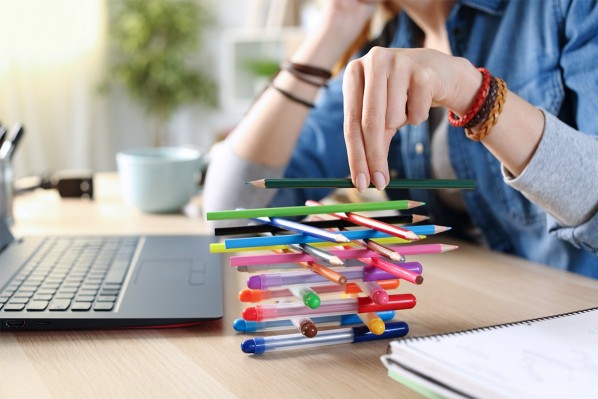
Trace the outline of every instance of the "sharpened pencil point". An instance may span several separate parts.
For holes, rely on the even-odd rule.
[[[258,180],[250,181],[246,182],[247,185],[251,185],[257,188],[262,188],[262,189],[266,188],[265,179],[262,179]]]
[[[434,229],[434,231],[436,234],[441,233],[446,231],[451,230],[451,227],[447,226],[435,226]]]
[[[340,266],[344,265],[344,263],[341,259],[336,256],[332,256],[329,261],[329,263],[336,266]]]
[[[429,217],[429,216],[413,214],[412,217],[412,223],[417,223],[431,219]]]
[[[425,205],[425,202],[415,201],[409,200],[407,201],[408,205],[408,209],[409,209]]]
[[[352,241],[343,235],[341,234],[337,234],[339,235],[335,235],[335,241],[338,243],[349,243]]]
[[[441,244],[440,245],[441,251],[440,251],[441,253],[450,251],[455,250],[459,248],[457,245]]]
[[[397,252],[391,252],[389,255],[390,259],[397,262],[405,262],[406,260],[404,256]]]

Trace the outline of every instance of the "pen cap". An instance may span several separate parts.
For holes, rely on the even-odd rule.
[[[262,274],[249,277],[247,281],[247,287],[251,289],[259,289],[264,290],[270,287],[277,287],[282,285],[282,278],[280,274],[271,274],[269,275],[265,274]]]
[[[370,341],[370,340],[389,339],[396,338],[405,336],[409,330],[407,323],[403,322],[395,322],[391,323],[387,323],[386,326],[385,332],[379,335],[372,333],[367,326],[353,327],[353,332],[354,336],[353,341],[355,343]]]

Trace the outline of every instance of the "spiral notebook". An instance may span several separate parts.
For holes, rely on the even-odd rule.
[[[598,398],[598,307],[564,314],[500,325],[431,336],[408,338],[391,342],[388,351],[381,359],[390,377],[430,398],[556,398]]]

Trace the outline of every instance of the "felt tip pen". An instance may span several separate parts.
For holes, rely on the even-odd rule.
[[[301,271],[294,271],[292,272],[259,274],[250,276],[247,280],[247,287],[250,289],[260,289],[262,290],[284,286],[295,285],[309,285],[325,283],[329,283],[329,280],[321,276],[311,272]],[[380,280],[395,280],[397,276],[372,266],[367,267],[357,266],[334,269],[342,271],[343,275],[349,280],[377,281]],[[416,262],[407,262],[400,265],[406,269],[418,273],[422,273],[422,267],[420,263]]]
[[[267,352],[279,351],[297,349],[305,349],[313,347],[346,343],[357,343],[385,339],[393,339],[405,336],[409,330],[408,325],[404,322],[395,322],[386,324],[386,329],[384,333],[379,335],[374,334],[365,326],[336,329],[321,331],[315,338],[307,338],[300,334],[289,334],[267,337],[258,337],[244,341],[241,345],[241,350],[245,353],[258,355]]]
[[[295,287],[290,287],[289,290],[291,291],[292,295],[296,297],[302,301],[304,305],[310,308],[315,309],[319,307],[321,302],[320,298],[314,290],[309,287],[305,286],[299,286]]]
[[[414,295],[410,294],[395,294],[389,296],[389,300],[387,304],[382,305],[374,303],[369,297],[363,297],[333,300],[322,302],[317,309],[311,309],[299,302],[258,305],[244,309],[242,313],[242,318],[249,321],[260,321],[278,319],[287,319],[291,317],[317,315],[336,315],[356,313],[364,313],[388,310],[397,310],[413,308],[416,304],[416,299]]]
[[[239,318],[233,321],[233,327],[237,332],[246,333],[261,331],[275,331],[292,329],[294,326],[289,319],[274,320],[258,322],[245,320],[241,318]],[[363,324],[361,318],[356,314],[345,314],[347,315],[327,316],[316,316],[310,318],[317,326],[325,327],[336,326],[345,326],[355,324]],[[395,315],[395,311],[381,311],[376,314],[385,322],[393,319]]]
[[[372,313],[358,313],[358,316],[371,332],[376,335],[382,335],[385,331],[385,324],[379,316],[375,313],[371,312]]]
[[[361,288],[362,292],[371,298],[374,303],[383,305],[389,302],[389,296],[385,289],[380,286],[377,282],[373,281],[366,282],[355,282]]]
[[[284,287],[270,290],[244,289],[239,292],[238,297],[241,302],[250,302],[254,303],[264,301],[271,299],[275,299],[292,297],[293,295],[290,288]],[[361,288],[358,286],[359,282],[349,283],[343,286],[335,285],[337,284],[317,285],[312,287],[313,291],[319,295],[321,294],[334,293],[345,293],[347,294],[363,292]],[[397,279],[395,280],[383,280],[376,283],[385,290],[397,289],[401,281]]]

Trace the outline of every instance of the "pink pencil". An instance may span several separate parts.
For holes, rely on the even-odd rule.
[[[338,213],[331,213],[332,216],[366,227],[371,228],[390,235],[408,240],[416,241],[420,239],[418,235],[406,229],[383,222],[351,212]],[[323,204],[313,200],[308,200],[304,203],[308,206],[319,206]]]
[[[310,262],[317,262],[318,260],[309,255],[301,253],[287,253],[285,254],[249,255],[241,256],[230,256],[230,265],[233,267],[261,265],[283,263]],[[450,251],[459,248],[455,245],[441,244],[420,244],[417,245],[390,246],[391,249],[395,249],[405,256],[409,255],[434,254]],[[328,250],[329,253],[337,256],[341,259],[372,258],[379,258],[383,256],[373,251],[366,249],[339,249],[337,250]]]

